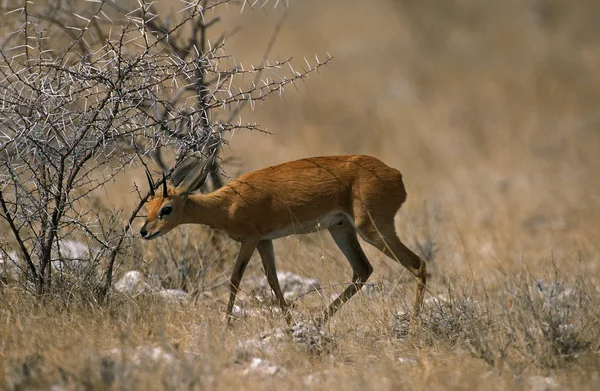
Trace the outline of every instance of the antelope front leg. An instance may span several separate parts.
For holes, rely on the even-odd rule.
[[[258,243],[257,248],[261,257],[267,280],[277,299],[282,312],[288,325],[291,325],[293,321],[283,294],[281,290],[277,275],[273,246],[272,241],[270,240],[263,240]]]
[[[229,300],[226,312],[227,322],[228,328],[231,321],[233,307],[240,283],[247,265],[256,247],[257,243],[256,241],[245,241],[241,243],[240,249],[230,280],[230,293]]]

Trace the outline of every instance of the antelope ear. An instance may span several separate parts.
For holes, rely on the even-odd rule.
[[[182,161],[173,171],[170,178],[171,184],[176,187],[179,187],[190,173],[192,171],[203,164],[207,160],[200,152],[196,152],[191,154]]]
[[[190,193],[201,187],[204,183],[215,161],[216,155],[215,151],[210,157],[205,160],[203,164],[199,164],[203,159],[196,156],[193,160],[197,160],[195,165],[190,164],[186,169],[189,170],[177,188],[181,193],[185,197],[189,196]]]
[[[161,147],[157,147],[149,153],[152,159],[161,169],[164,173],[168,173],[169,172],[169,168],[167,166],[164,162],[164,160],[162,156]]]

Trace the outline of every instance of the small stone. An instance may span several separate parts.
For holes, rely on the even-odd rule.
[[[189,299],[189,294],[183,290],[175,289],[164,289],[154,293],[159,297],[169,303],[175,304],[187,302]]]
[[[276,366],[265,360],[260,358],[253,357],[248,368],[244,370],[243,374],[248,375],[252,373],[272,376],[276,375],[281,376],[285,374],[285,370],[278,366]]]
[[[149,285],[144,281],[144,277],[142,273],[138,271],[132,270],[125,273],[123,277],[117,281],[114,285],[114,289],[118,292],[124,294],[130,295],[134,295],[141,294],[149,290]]]

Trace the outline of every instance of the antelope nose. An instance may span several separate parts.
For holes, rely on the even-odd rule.
[[[140,231],[140,235],[144,238],[146,237],[148,233],[146,229],[143,226],[142,229]]]

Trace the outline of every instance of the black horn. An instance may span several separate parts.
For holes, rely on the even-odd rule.
[[[151,196],[155,196],[154,186],[155,188],[155,186],[150,173],[147,168],[146,168],[145,172],[149,183],[150,192]]]
[[[167,185],[166,178],[164,172],[163,172],[162,176],[163,180],[162,184],[163,194],[163,198],[167,198],[168,196]]]

